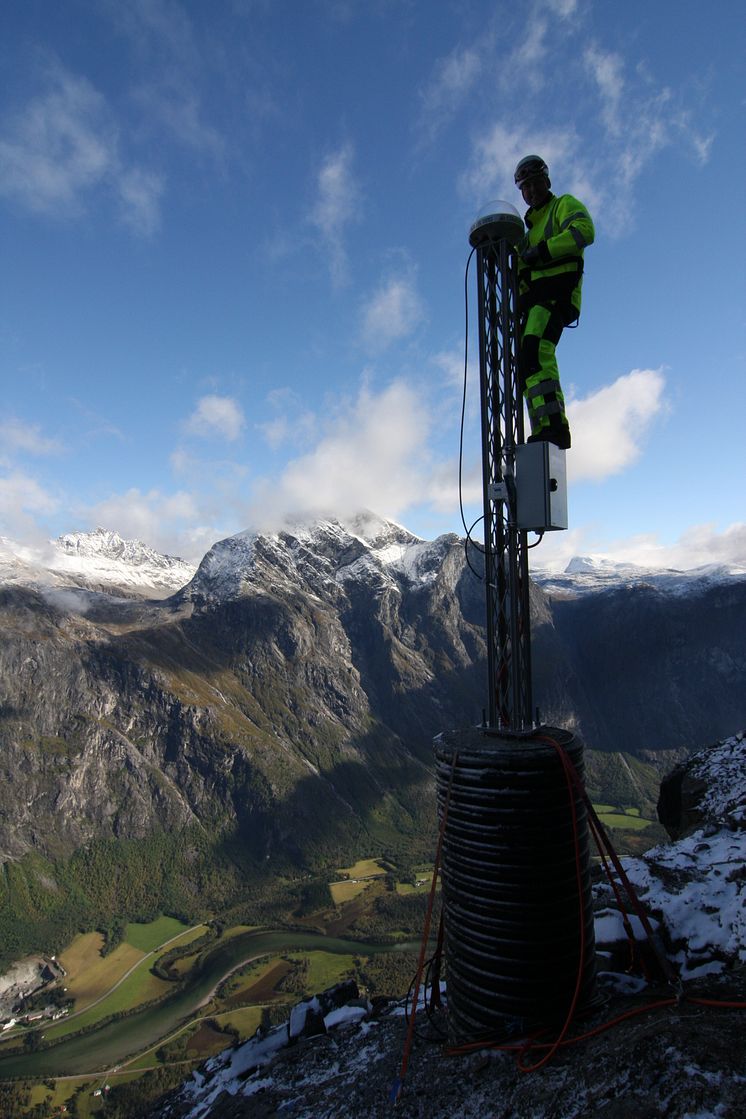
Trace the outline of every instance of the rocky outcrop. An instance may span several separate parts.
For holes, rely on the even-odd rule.
[[[677,840],[704,826],[719,828],[725,826],[737,830],[746,827],[746,783],[737,776],[746,769],[746,731],[712,747],[697,752],[675,768],[661,783],[658,805],[658,816],[671,838]]]
[[[696,753],[662,783],[661,803],[674,823],[670,830],[676,838],[672,844],[655,846],[638,859],[629,860],[627,871],[647,909],[658,919],[670,955],[684,979],[742,969],[746,963],[746,736],[742,733]]]

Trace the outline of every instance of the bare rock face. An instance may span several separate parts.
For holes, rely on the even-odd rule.
[[[142,589],[192,572],[108,533],[64,538],[70,582],[58,557],[51,582],[14,561],[0,571],[0,860],[11,872],[20,859],[48,860],[34,871],[41,890],[66,892],[47,866],[85,855],[94,844],[147,844],[157,835],[195,851],[228,836],[252,867],[312,869],[343,850],[429,850],[435,824],[431,742],[437,733],[480,723],[486,700],[484,588],[465,563],[462,540],[452,534],[424,542],[399,526],[366,513],[348,525],[331,519],[266,535],[243,533],[214,545],[187,583],[168,598],[144,598]],[[746,581],[735,581],[686,595],[633,586],[577,597],[532,588],[534,694],[542,719],[583,736],[594,784],[603,789],[603,771],[614,764],[614,803],[636,803],[657,785],[656,760],[664,748],[686,749],[746,723],[746,697],[740,688]],[[0,882],[0,913],[23,893]],[[162,897],[170,854],[156,856],[164,885],[153,884],[153,898]],[[627,762],[651,752],[633,771]],[[84,873],[102,880],[103,866]]]
[[[336,830],[337,847],[359,832],[374,809],[380,830],[417,833],[430,826],[430,741],[439,728],[476,710],[483,640],[478,624],[465,619],[458,603],[464,576],[456,537],[425,544],[399,527],[381,522],[371,543],[334,524],[272,537],[233,538],[213,548],[185,590],[166,602],[127,601],[89,591],[83,606],[40,587],[7,586],[0,591],[0,620],[4,633],[0,662],[0,862],[34,851],[52,857],[68,854],[95,838],[138,839],[157,829],[172,832],[195,825],[213,832],[236,829],[257,859],[281,856],[301,863]]]

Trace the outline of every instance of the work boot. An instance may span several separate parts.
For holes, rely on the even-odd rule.
[[[526,442],[531,443],[542,441],[546,441],[551,443],[561,449],[570,449],[571,445],[571,438],[569,426],[565,424],[550,424],[541,429],[540,431],[529,436]]]

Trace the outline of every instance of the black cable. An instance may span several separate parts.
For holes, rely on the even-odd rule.
[[[480,581],[484,581],[484,577],[474,568],[469,558],[468,549],[470,542],[474,548],[484,556],[486,550],[476,542],[471,539],[471,534],[478,523],[485,519],[482,513],[474,522],[471,527],[466,530],[466,535],[464,541],[464,548],[466,563],[476,578]]]
[[[485,518],[483,514],[474,521],[470,528],[466,525],[463,503],[463,454],[468,375],[469,314],[468,287],[468,277],[470,264],[476,248],[472,248],[466,263],[464,281],[465,334],[464,357],[464,372],[460,427],[459,452],[458,486],[460,515],[465,532],[464,549],[466,562],[473,575],[480,581],[484,581],[483,577],[474,567],[469,558],[469,543],[483,555],[485,550],[482,546],[472,539],[471,534],[478,523]]]
[[[429,1004],[427,993],[428,989],[428,979],[431,975],[432,966],[435,960],[435,954],[427,962],[425,966],[425,979],[423,985],[423,1001],[429,1024],[436,1035],[430,1034],[424,1034],[415,1028],[414,1035],[420,1040],[430,1043],[439,1043],[446,1039],[447,1035],[432,1021],[432,1008]],[[404,1001],[405,1021],[409,1024],[410,1014],[409,1006],[412,994],[416,981],[416,974],[410,984]],[[417,1008],[413,1007],[411,1012],[416,1015]]]
[[[433,980],[433,970],[438,956],[437,952],[430,960],[427,967],[425,982],[425,1009],[431,1031],[431,1037],[427,1040],[438,1041],[446,1041],[448,1036],[447,1032],[443,1031],[435,1018],[435,1008],[433,1004],[435,988]],[[427,997],[428,988],[430,992],[430,998]]]
[[[462,524],[468,536],[470,531],[467,527],[463,505],[463,454],[468,372],[469,317],[468,288],[468,277],[470,263],[476,249],[472,248],[466,263],[464,281],[465,325],[464,372],[460,428],[458,482],[459,505]]]
[[[538,539],[532,544],[526,546],[526,550],[531,550],[529,549],[534,548],[539,545],[542,541],[545,533],[542,531],[538,533]]]

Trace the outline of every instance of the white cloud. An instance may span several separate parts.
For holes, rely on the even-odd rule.
[[[578,7],[578,0],[545,0],[546,6],[561,18],[567,18],[575,13]]]
[[[663,551],[668,565],[683,568],[713,564],[742,567],[746,572],[746,522],[732,524],[722,531],[718,531],[713,524],[703,524],[690,527],[671,545],[663,545]]]
[[[194,411],[185,423],[184,428],[188,434],[206,438],[220,438],[233,442],[240,436],[245,426],[245,419],[241,407],[236,400],[230,397],[215,395],[206,395],[198,401]]]
[[[497,197],[511,202],[521,210],[523,203],[514,181],[514,171],[519,160],[530,153],[537,153],[545,160],[554,179],[563,181],[552,183],[562,191],[576,192],[591,209],[599,200],[599,196],[590,184],[577,153],[582,150],[582,142],[574,128],[522,127],[508,126],[498,121],[476,139],[469,165],[460,180],[461,192],[473,200],[474,208]]]
[[[130,92],[130,100],[141,112],[141,129],[175,141],[197,153],[222,161],[226,151],[226,139],[206,118],[200,91],[210,64],[210,48],[217,41],[197,32],[187,6],[174,0],[129,0],[127,4],[107,3],[108,14],[118,30],[130,39],[135,67],[139,66],[142,78]],[[230,57],[221,51],[220,64],[226,67]],[[242,90],[248,75],[241,70]]]
[[[136,233],[148,236],[154,233],[160,226],[160,201],[164,188],[164,180],[160,175],[143,169],[131,168],[120,176],[118,184],[123,221]]]
[[[124,162],[120,154],[120,131],[105,99],[86,78],[69,73],[59,63],[49,67],[44,76],[45,89],[5,122],[0,137],[0,192],[31,211],[56,216],[74,217],[83,212],[97,191],[113,191],[119,202],[123,220],[138,233],[150,233],[158,226],[158,203],[163,184],[155,174]]]
[[[296,453],[304,447],[309,445],[318,434],[319,425],[317,416],[306,406],[305,402],[294,390],[285,386],[271,391],[267,395],[267,403],[274,413],[273,419],[254,425],[262,434],[269,447],[274,451],[290,443]]]
[[[420,93],[421,109],[417,126],[426,139],[432,140],[440,129],[455,115],[478,79],[482,71],[482,62],[478,53],[472,48],[458,47],[437,63],[432,77]]]
[[[325,158],[318,172],[316,182],[316,198],[309,216],[311,223],[320,233],[329,257],[329,264],[333,283],[342,284],[347,278],[347,257],[343,239],[345,227],[355,220],[360,204],[360,189],[352,170],[353,150],[351,145],[347,144]]]
[[[382,349],[412,333],[424,318],[424,308],[412,276],[402,275],[390,277],[375,291],[363,310],[362,336],[366,344],[376,350]]]
[[[64,448],[58,440],[43,435],[40,426],[36,424],[27,424],[13,417],[0,422],[0,446],[3,452],[11,454],[18,452],[23,452],[38,456],[42,456],[60,453]]]
[[[616,52],[607,50],[592,42],[583,55],[584,68],[598,99],[600,116],[605,132],[602,159],[597,161],[596,173],[614,185],[613,205],[604,208],[605,219],[612,232],[619,233],[625,230],[633,219],[633,191],[639,177],[656,156],[675,144],[690,148],[699,163],[706,162],[713,139],[713,133],[705,133],[696,125],[692,111],[684,107],[682,94],[665,86],[657,87],[641,67],[627,74],[624,58]]]
[[[114,495],[85,511],[86,520],[92,525],[103,525],[111,528],[127,539],[139,539],[159,551],[191,560],[199,560],[215,540],[227,534],[212,524],[205,524],[203,512],[195,496],[183,490],[169,495],[156,489],[145,492],[133,487],[124,493]]]
[[[117,133],[103,98],[85,78],[78,78],[57,67],[51,72],[48,91],[36,97],[8,124],[0,141],[0,190],[32,210],[54,212],[62,208],[69,211],[77,210],[83,193],[100,184],[117,164]]]
[[[365,508],[394,517],[422,498],[429,464],[427,445],[430,421],[420,393],[410,385],[397,380],[378,394],[364,386],[354,401],[338,407],[328,418],[326,431],[311,452],[290,462],[277,483],[265,481],[258,493],[252,516],[260,523],[276,523],[286,514],[350,514]]]
[[[549,29],[548,21],[540,16],[535,7],[527,23],[524,39],[509,57],[507,69],[513,74],[520,73],[524,82],[537,87],[543,84],[544,70],[539,64],[544,58],[547,52],[547,33]]]
[[[171,73],[175,70],[192,70],[197,63],[199,54],[191,21],[184,6],[174,0],[130,0],[128,4],[107,3],[110,16],[118,28],[129,36],[138,55],[153,67],[167,68]]]
[[[30,543],[43,541],[47,535],[43,525],[44,518],[56,512],[59,506],[57,497],[48,492],[36,479],[18,470],[12,470],[0,478],[0,534]]]
[[[13,416],[0,422],[0,528],[0,534],[28,542],[45,540],[46,534],[44,519],[58,511],[60,503],[58,496],[47,489],[43,484],[13,461],[19,456],[27,455],[41,457],[59,454],[65,449],[58,440],[49,438],[43,434],[39,425],[25,423]]]
[[[650,75],[643,61],[632,65],[622,53],[589,36],[589,7],[570,0],[539,0],[523,8],[521,32],[515,36],[518,46],[511,52],[505,52],[497,35],[489,50],[501,92],[499,115],[481,117],[479,128],[473,132],[472,152],[460,181],[461,190],[477,206],[496,196],[521,204],[511,178],[517,160],[530,152],[538,152],[548,162],[556,192],[571,192],[583,200],[608,233],[619,236],[629,230],[635,219],[635,191],[640,177],[663,152],[675,146],[702,163],[707,161],[713,141],[712,130],[701,124],[686,87],[670,88]],[[546,95],[545,82],[554,75],[562,75],[551,102]],[[570,116],[561,112],[568,100],[576,109]],[[586,45],[578,52],[578,41]]]
[[[203,119],[201,102],[190,82],[190,78],[180,71],[171,71],[160,84],[148,83],[141,85],[134,94],[133,99],[141,110],[147,127],[156,129],[195,152],[205,154],[221,161],[225,153],[225,142],[220,133]]]
[[[572,485],[582,481],[601,482],[633,465],[642,454],[645,439],[655,419],[663,413],[664,377],[659,370],[635,370],[582,399],[568,399],[568,415],[572,432],[572,448],[567,457],[568,484]],[[475,411],[479,409],[478,396],[472,391],[460,493],[465,506],[478,509],[482,502],[482,470],[478,450],[481,446]],[[426,491],[423,495],[439,513],[459,509],[458,463],[454,458],[449,461],[434,463],[428,474]],[[566,557],[566,563],[577,551],[572,532],[554,533],[551,548],[542,547],[542,557],[550,551]]]
[[[500,54],[500,60],[496,68],[497,80],[507,94],[520,88],[521,106],[518,111],[525,120],[525,105],[527,96],[544,90],[555,58],[561,61],[563,82],[571,70],[569,62],[577,48],[577,26],[563,27],[578,10],[577,0],[533,0],[516,8],[516,14],[525,13],[525,21],[521,32],[515,24],[509,25],[503,18],[494,39],[494,47]],[[545,97],[543,117],[547,115],[548,102]],[[569,34],[574,36],[569,51],[567,44]]]
[[[568,457],[568,476],[571,481],[592,480],[598,481],[620,472],[637,460],[642,452],[642,444],[653,421],[663,411],[664,376],[660,370],[635,370],[582,399],[567,399],[567,411],[573,437],[573,451]]]
[[[735,523],[720,531],[712,524],[693,525],[672,542],[664,542],[657,534],[639,534],[624,538],[611,540],[599,538],[597,529],[591,525],[581,526],[569,531],[547,535],[535,555],[534,563],[537,568],[561,572],[575,555],[589,556],[651,569],[689,570],[714,565],[746,572],[746,522]]]
[[[33,478],[19,471],[14,471],[0,478],[0,514],[4,515],[26,512],[46,514],[52,512],[57,508],[58,502]]]
[[[450,387],[462,389],[464,378],[464,357],[463,350],[454,350],[452,351],[442,351],[434,355],[431,360],[441,371],[445,381]]]
[[[620,108],[624,92],[623,63],[621,56],[613,52],[602,51],[598,46],[593,45],[585,51],[585,64],[596,82],[602,102],[602,114],[607,127],[612,134],[618,133],[621,127]]]

